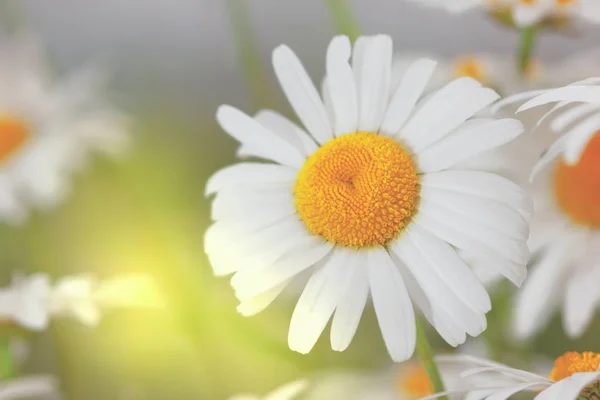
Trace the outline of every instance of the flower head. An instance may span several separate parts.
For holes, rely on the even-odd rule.
[[[532,231],[528,246],[535,256],[530,277],[517,297],[515,309],[514,328],[518,337],[527,338],[540,330],[553,314],[553,310],[560,307],[563,311],[563,324],[566,332],[573,337],[581,335],[585,330],[600,302],[600,298],[592,284],[600,278],[600,269],[597,265],[598,250],[595,244],[600,237],[600,216],[597,205],[600,201],[600,178],[599,172],[600,142],[600,94],[597,79],[590,79],[561,88],[521,94],[507,99],[508,102],[533,97],[519,109],[523,110],[551,103],[558,103],[539,121],[561,134],[542,155],[533,169],[532,186],[536,211],[532,221]]]
[[[212,205],[212,216],[216,223],[206,232],[205,247],[216,275],[235,273],[231,281],[244,316],[254,314],[268,306],[298,274],[309,269],[312,273],[293,313],[289,334],[289,347],[302,353],[310,351],[332,316],[331,347],[341,352],[350,345],[370,293],[387,348],[395,361],[409,359],[416,345],[413,300],[448,343],[457,345],[485,330],[490,300],[484,287],[456,250],[473,250],[519,286],[526,274],[529,198],[522,189],[497,175],[461,167],[462,162],[479,153],[508,142],[523,132],[517,120],[470,118],[499,98],[497,94],[471,78],[456,79],[421,100],[436,63],[427,59],[417,60],[408,68],[396,89],[391,84],[392,42],[388,36],[359,37],[353,49],[347,37],[334,37],[327,52],[327,72],[322,100],[295,54],[284,45],[274,50],[273,63],[282,88],[309,133],[273,111],[263,111],[253,118],[230,106],[220,106],[216,116],[223,129],[242,144],[243,153],[265,159],[272,163],[241,163],[217,172],[207,184],[207,194],[217,193]]]
[[[62,81],[50,79],[36,42],[28,37],[23,39],[5,39],[0,41],[0,84],[2,91],[0,102],[0,220],[17,223],[25,219],[30,208],[47,209],[59,203],[70,190],[69,176],[79,168],[91,151],[101,151],[116,155],[122,152],[128,140],[125,118],[98,95],[102,80],[99,72],[87,71],[74,75]]]
[[[505,400],[520,392],[526,391],[540,393],[535,396],[535,400],[559,400],[594,399],[600,392],[600,373],[599,367],[600,356],[594,353],[588,352],[582,354],[570,352],[565,354],[557,359],[554,367],[548,378],[526,371],[512,368],[508,366],[479,358],[467,356],[446,356],[437,358],[440,363],[462,366],[463,389],[453,391],[453,393],[468,393],[474,398],[483,399]],[[444,394],[439,393],[423,398],[423,400],[437,398]]]
[[[458,13],[477,8],[484,9],[494,16],[498,17],[501,21],[521,27],[525,27],[538,24],[553,27],[560,27],[574,17],[596,23],[600,23],[600,8],[595,0],[474,0],[470,1],[458,0],[412,0],[428,6],[442,8],[453,13]]]
[[[0,290],[0,319],[6,323],[16,323],[27,329],[36,330],[42,330],[46,328],[51,317],[56,316],[70,316],[82,323],[91,326],[97,325],[104,310],[123,307],[146,308],[163,308],[165,304],[152,281],[146,276],[133,275],[116,277],[105,281],[98,281],[90,275],[68,276],[59,279],[53,285],[46,274],[38,273],[27,277],[16,274],[11,285]]]

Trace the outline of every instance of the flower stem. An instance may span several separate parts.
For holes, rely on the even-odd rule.
[[[518,66],[521,76],[526,76],[527,70],[534,48],[535,42],[535,38],[537,30],[536,26],[533,25],[522,29],[520,35],[520,42],[518,62]]]
[[[266,75],[260,58],[260,54],[253,30],[248,17],[249,14],[247,9],[245,0],[227,0],[227,5],[229,12],[238,54],[244,69],[245,76],[255,106],[268,106],[274,103],[272,88]]]
[[[10,344],[11,342],[9,337],[2,337],[2,340],[0,340],[0,379],[2,380],[11,378],[16,375],[16,371],[14,363],[12,359],[11,348]]]
[[[348,36],[353,43],[361,34],[361,30],[357,21],[353,13],[346,0],[325,0],[330,10],[336,30],[337,32]]]
[[[446,391],[445,390],[439,371],[435,363],[431,346],[427,338],[426,334],[421,325],[418,318],[416,320],[416,352],[418,357],[421,361],[426,371],[435,394]],[[448,400],[446,396],[442,396],[437,399]]]

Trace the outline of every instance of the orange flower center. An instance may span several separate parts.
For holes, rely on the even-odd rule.
[[[593,227],[600,227],[600,131],[592,137],[587,145],[578,163],[574,165],[569,165],[563,160],[559,161],[554,174],[554,185],[555,195],[558,203],[561,208],[575,223]]]
[[[408,396],[412,398],[421,398],[433,394],[434,390],[426,371],[421,364],[415,363],[414,364],[403,367],[400,373],[396,384],[398,389],[403,396]]]
[[[455,78],[462,77],[470,77],[478,81],[483,84],[485,84],[487,80],[487,72],[485,67],[482,62],[475,57],[470,56],[466,56],[461,58],[456,61],[454,68],[454,74]]]
[[[0,114],[0,161],[6,160],[10,156],[23,145],[30,134],[30,129],[23,119],[14,116],[10,114]]]
[[[368,132],[358,132],[335,138],[318,149],[306,162],[299,174],[294,188],[295,204],[300,217],[304,222],[308,230],[334,243],[357,248],[385,244],[396,237],[409,222],[416,209],[419,193],[419,182],[415,166],[410,154],[398,143],[391,138]]]
[[[593,372],[597,371],[600,364],[600,355],[592,352],[585,352],[581,353],[575,352],[568,352],[556,359],[554,366],[548,378],[553,381],[558,381],[567,378],[576,373],[585,372]]]

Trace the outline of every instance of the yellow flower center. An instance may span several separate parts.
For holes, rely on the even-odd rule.
[[[454,74],[455,78],[464,77],[470,77],[478,81],[483,84],[485,84],[487,80],[487,72],[485,67],[482,62],[475,57],[470,56],[466,56],[461,58],[456,61],[454,68]]]
[[[409,152],[391,138],[368,132],[359,132],[341,136],[332,140],[321,147],[308,159],[298,175],[294,190],[296,208],[308,230],[334,243],[357,248],[385,244],[396,237],[409,222],[411,217],[415,213],[419,195],[419,181],[414,163]]]
[[[561,7],[564,7],[569,6],[575,3],[578,0],[555,0],[557,5]]]
[[[416,363],[414,364],[403,367],[399,375],[399,378],[396,383],[398,389],[403,397],[408,396],[411,398],[421,398],[433,394],[434,390],[432,386],[429,378],[425,370],[422,365]]]
[[[555,195],[558,203],[561,208],[575,223],[593,227],[600,227],[600,174],[600,130],[592,138],[587,145],[578,163],[574,165],[569,165],[563,160],[559,161],[554,174],[554,185]]]
[[[9,114],[0,114],[0,161],[4,161],[23,145],[23,144],[30,134],[30,130],[27,124],[22,119]]]
[[[600,355],[592,352],[585,352],[581,353],[575,352],[568,352],[556,359],[554,366],[548,378],[553,381],[558,381],[567,378],[576,373],[585,372],[593,372],[597,371],[600,364]]]

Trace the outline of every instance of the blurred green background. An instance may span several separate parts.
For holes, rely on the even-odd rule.
[[[259,51],[256,55],[265,68],[266,84],[274,90],[273,98],[256,101],[250,86],[245,85],[243,69],[225,0],[104,0],[100,2],[69,0],[46,2],[29,0],[4,2],[2,20],[6,28],[25,27],[40,35],[59,74],[96,62],[109,67],[113,74],[113,99],[134,118],[134,142],[130,153],[121,162],[96,157],[75,180],[73,194],[56,211],[34,215],[23,228],[0,226],[0,252],[2,259],[2,282],[7,283],[13,271],[45,271],[54,276],[92,270],[102,278],[125,272],[144,272],[155,277],[169,304],[167,311],[116,311],[106,315],[100,326],[92,330],[70,320],[55,321],[48,332],[31,336],[32,350],[23,372],[51,372],[60,375],[62,390],[68,399],[221,399],[238,392],[263,393],[284,382],[340,368],[375,369],[390,365],[372,310],[368,306],[354,342],[344,354],[331,351],[325,335],[310,355],[302,356],[287,349],[287,328],[295,299],[293,295],[276,302],[258,316],[244,318],[235,312],[236,301],[226,279],[213,277],[203,250],[203,235],[209,224],[209,199],[204,198],[204,183],[214,171],[233,162],[236,143],[218,129],[214,120],[215,108],[222,103],[234,104],[251,113],[268,103],[278,102],[277,109],[290,113],[274,83],[268,62],[271,49],[284,41],[297,51],[314,78],[322,75],[324,49],[334,30],[322,0],[231,0],[244,2]],[[451,55],[481,51],[512,52],[516,36],[476,14],[453,18],[397,0],[350,1],[365,31],[391,33],[399,50],[408,49]],[[579,343],[567,341],[556,319],[548,331],[529,344],[516,346],[507,342],[503,318],[509,309],[509,289],[499,288],[486,336],[504,358],[519,357],[532,350],[554,357],[568,350],[599,350],[598,322]],[[575,50],[592,46],[600,30],[589,28],[581,40],[544,37],[540,50],[542,57],[559,58]]]

